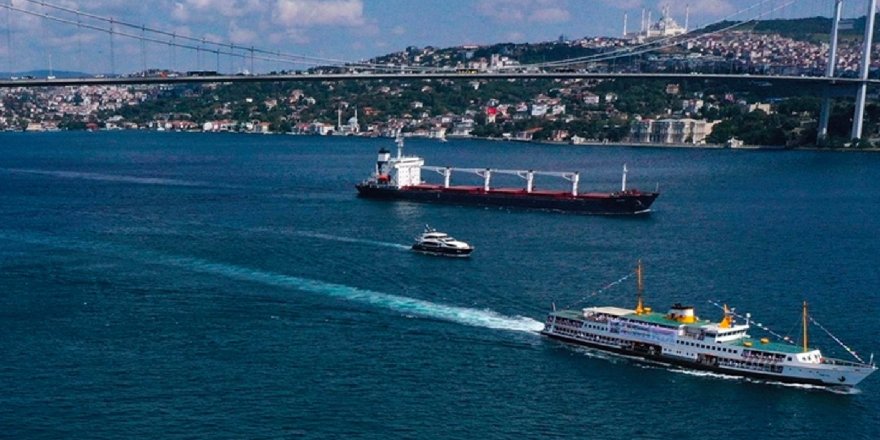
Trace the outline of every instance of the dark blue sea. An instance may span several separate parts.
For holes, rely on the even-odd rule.
[[[59,438],[266,439],[285,438],[434,439],[587,438],[620,439],[875,439],[880,437],[880,374],[870,377],[852,392],[758,382],[639,363],[564,345],[536,334],[551,307],[602,305],[634,307],[636,288],[632,280],[604,289],[644,261],[647,304],[660,311],[677,302],[694,304],[700,317],[718,319],[722,313],[709,300],[726,303],[778,333],[799,338],[801,302],[807,299],[813,317],[865,359],[880,345],[880,154],[854,153],[553,146],[474,141],[408,141],[406,151],[426,157],[429,165],[581,171],[581,191],[618,189],[622,165],[628,165],[630,186],[663,192],[648,218],[624,218],[361,200],[353,185],[371,172],[379,147],[394,147],[389,139],[119,132],[115,133],[0,134],[0,437],[15,439]],[[427,223],[477,247],[470,260],[429,257],[406,249]],[[829,355],[850,356],[815,326],[810,341]],[[539,176],[538,187],[564,187],[566,182]],[[498,177],[498,185],[523,185],[517,177]],[[477,183],[480,177],[460,175],[456,183]]]

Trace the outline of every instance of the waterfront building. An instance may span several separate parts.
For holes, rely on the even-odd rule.
[[[688,118],[680,119],[643,119],[633,124],[630,133],[630,141],[638,143],[667,144],[689,144],[693,145],[704,144],[711,133],[715,123],[704,120],[699,120]]]

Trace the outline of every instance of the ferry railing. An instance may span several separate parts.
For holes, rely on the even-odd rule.
[[[869,368],[873,367],[873,365],[856,362],[848,361],[840,359],[822,357],[822,363],[827,364],[839,366],[858,367],[865,368]]]

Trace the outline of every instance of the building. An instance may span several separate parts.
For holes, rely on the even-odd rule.
[[[630,141],[638,143],[693,145],[705,144],[707,138],[711,133],[716,122],[684,118],[682,119],[661,119],[657,120],[645,119],[637,122],[631,127],[630,136]]]
[[[670,11],[670,7],[667,3],[662,9],[662,16],[657,22],[652,22],[650,11],[646,17],[644,9],[642,13],[642,21],[641,28],[638,32],[628,33],[626,29],[626,20],[624,26],[625,38],[639,42],[653,39],[674,37],[688,33],[687,29],[689,17],[689,7],[686,11],[685,26],[679,25],[671,16]]]

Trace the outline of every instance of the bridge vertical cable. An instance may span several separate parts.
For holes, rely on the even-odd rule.
[[[39,33],[45,37],[47,36],[50,38],[44,38],[41,40],[45,43],[43,46],[44,53],[43,54],[46,58],[50,60],[50,65],[52,54],[51,35],[49,35],[49,28],[51,28],[47,25],[48,19],[45,17],[49,15],[46,11],[46,5],[43,5],[42,11],[43,18],[39,20],[38,24],[39,28],[38,29]]]
[[[82,37],[81,17],[78,11],[76,13],[77,30],[76,28],[77,53],[78,61],[78,68],[79,72],[84,72],[84,62],[82,50]]]
[[[115,64],[115,57],[114,34],[114,22],[112,16],[110,19],[109,31],[110,53],[110,65],[111,75],[115,75],[116,71]]]
[[[198,42],[196,48],[196,66],[194,70],[201,70],[201,54],[202,42]]]
[[[146,32],[145,27],[142,27],[142,35],[141,44],[142,66],[142,70],[145,74],[147,70],[147,62],[146,39]]]
[[[7,8],[6,11],[6,49],[7,67],[10,75],[13,75],[14,69],[12,58],[12,44],[11,21],[11,10]],[[11,0],[9,0],[9,5],[12,5]]]
[[[178,69],[177,69],[176,54],[176,47],[177,49],[176,40],[176,35],[172,32],[171,39],[170,47],[171,51],[171,69],[173,70],[180,70]]]

